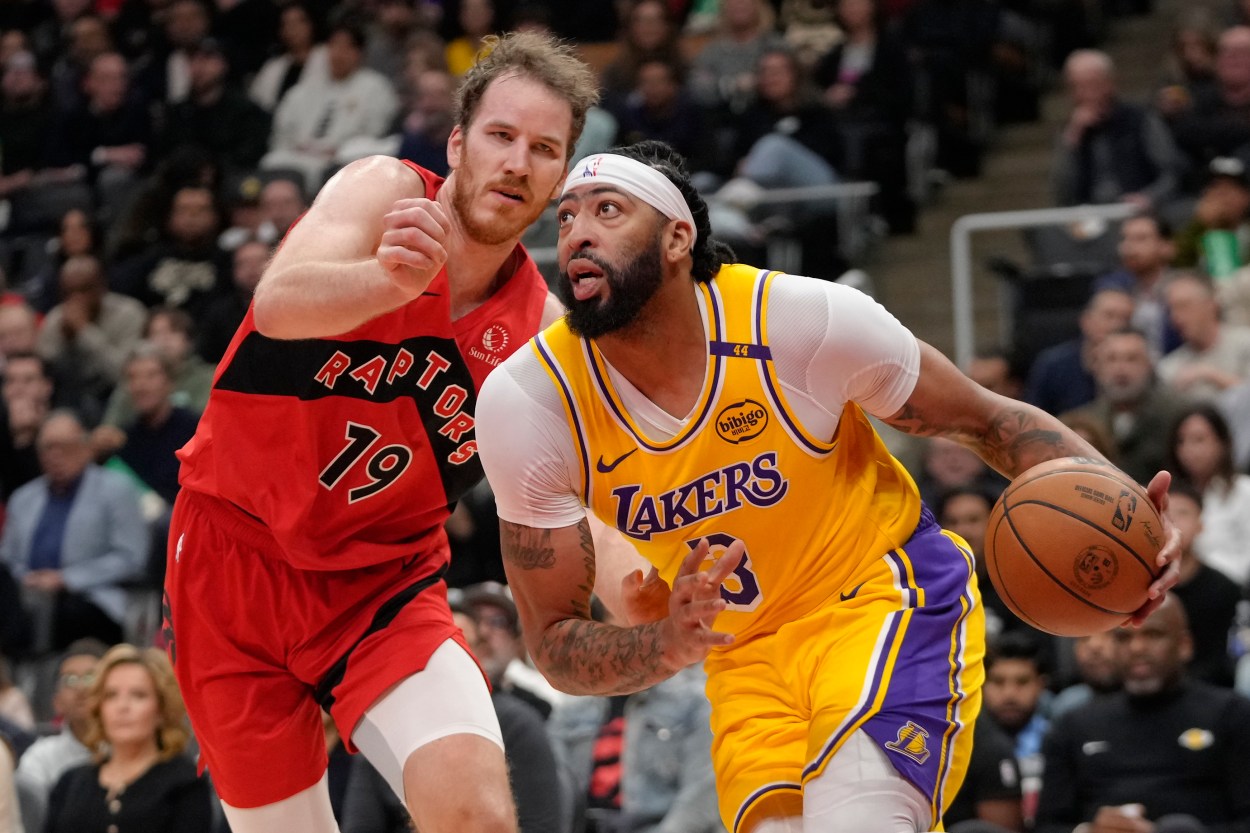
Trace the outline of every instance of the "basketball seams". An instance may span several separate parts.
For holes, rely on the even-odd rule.
[[[1133,611],[1122,612],[1106,608],[1093,602],[1071,589],[1064,580],[1059,578],[1036,556],[1020,534],[1010,516],[1010,506],[1004,504],[1002,513],[1019,547],[1029,558],[1053,583],[1075,599],[1098,612],[1114,616],[1127,618]],[[1016,505],[1025,505],[1025,501]],[[1041,629],[1050,632],[1046,627]]]
[[[1012,504],[1010,508],[1032,505],[1044,507],[1066,516],[1100,533],[1117,544],[1138,562],[1151,578],[1152,582],[1158,577],[1151,568],[1147,560],[1140,556],[1133,547],[1111,533],[1104,527],[1064,506],[1058,505],[1039,499],[1028,499]],[[1016,527],[1012,523],[1013,533]]]
[[[998,581],[993,582],[1000,595],[1016,615],[1036,628],[1045,632],[1050,632],[1050,629],[1044,627],[1025,612],[1012,596],[1008,584],[1004,581],[999,558],[989,559],[989,563],[997,574]],[[994,521],[994,515],[998,516],[997,521],[994,525],[992,536],[986,536],[991,540],[997,536],[998,531],[1006,519],[1005,504],[1000,504],[1002,509],[996,507],[990,521]]]

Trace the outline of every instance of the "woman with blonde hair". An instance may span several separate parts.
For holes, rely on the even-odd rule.
[[[84,740],[93,753],[94,763],[68,771],[58,782],[51,795],[45,833],[125,833],[132,830],[147,833],[209,833],[212,821],[209,784],[197,775],[195,765],[184,753],[189,737],[186,713],[169,661],[161,650],[122,644],[110,649],[99,662],[90,694],[90,724]]]

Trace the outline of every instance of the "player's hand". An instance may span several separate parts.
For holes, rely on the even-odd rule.
[[[707,539],[701,539],[684,560],[676,576],[668,602],[668,618],[662,621],[665,658],[674,669],[679,670],[704,659],[713,647],[730,645],[733,641],[733,635],[712,630],[712,625],[716,617],[727,606],[720,594],[721,584],[737,567],[744,556],[745,544],[736,540],[708,570],[700,569],[710,549]]]
[[[1153,477],[1147,488],[1148,494],[1162,520],[1164,544],[1156,557],[1156,566],[1159,570],[1158,578],[1150,585],[1147,602],[1130,617],[1129,623],[1139,627],[1164,602],[1166,591],[1175,585],[1179,577],[1181,550],[1181,538],[1179,530],[1173,525],[1166,513],[1168,502],[1168,491],[1172,479],[1170,473],[1162,470]]]
[[[652,567],[644,578],[642,569],[634,570],[623,578],[621,584],[621,597],[622,611],[628,624],[632,626],[652,623],[663,619],[669,612],[670,587],[660,578],[657,569]]]
[[[390,274],[394,282],[414,298],[420,295],[443,267],[448,257],[446,247],[451,228],[450,220],[440,203],[426,198],[409,198],[396,201],[383,219],[383,232],[376,256],[378,261]]]
[[[1087,827],[1088,833],[1152,833],[1155,829],[1154,823],[1142,817],[1140,805],[1125,805],[1121,806],[1104,806],[1099,808],[1094,819]]]

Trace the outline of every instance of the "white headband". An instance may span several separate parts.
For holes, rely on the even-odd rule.
[[[671,219],[683,220],[689,224],[695,241],[697,238],[697,229],[689,207],[676,185],[659,171],[639,161],[623,156],[607,153],[601,153],[588,156],[579,162],[567,178],[563,190],[562,197],[574,189],[589,185],[606,185],[614,187],[643,201]]]

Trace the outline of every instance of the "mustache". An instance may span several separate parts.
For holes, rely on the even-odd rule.
[[[525,180],[515,177],[504,177],[488,187],[492,190],[508,190],[517,192],[528,198],[532,197],[532,193]]]
[[[589,261],[604,272],[605,278],[611,273],[613,269],[612,265],[602,258],[591,252],[577,252],[570,256],[569,261],[576,259]],[[567,264],[564,270],[565,277],[568,277]]]

